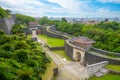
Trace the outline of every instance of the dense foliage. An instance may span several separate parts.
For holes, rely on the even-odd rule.
[[[6,10],[1,7],[0,8],[0,18],[2,18],[7,17],[7,16],[9,12],[9,10]]]
[[[4,32],[0,31],[0,80],[41,80],[41,77],[44,73],[46,69],[46,63],[50,62],[49,61],[39,44],[36,42],[34,42],[27,38],[26,37],[24,34],[10,35],[12,36],[4,34]]]
[[[16,16],[17,20],[21,22],[22,24],[26,23],[27,24],[30,22],[36,20],[32,17],[20,14],[16,14]]]
[[[39,24],[44,25],[52,25],[58,22],[61,22],[58,20],[53,20],[47,19],[49,18],[45,16],[43,17],[39,20]],[[63,18],[63,20],[64,20],[64,19]]]
[[[13,34],[16,34],[23,33],[23,28],[21,24],[15,24],[12,28],[11,30]]]
[[[80,24],[74,23],[76,24],[72,24],[65,22],[59,22],[55,24],[55,25],[58,31],[59,30],[63,32],[66,32],[72,35],[76,36],[83,35],[81,36],[86,36],[96,41],[96,44],[94,44],[95,47],[110,51],[116,52],[120,52],[120,45],[119,47],[120,43],[120,23],[114,22],[115,21],[111,22],[100,22],[99,24],[93,25]]]

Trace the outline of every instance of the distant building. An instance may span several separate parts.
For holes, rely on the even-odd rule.
[[[35,21],[28,23],[29,27],[24,31],[28,34],[31,34],[33,30],[36,31],[37,34],[43,34],[45,31],[45,27],[40,25],[39,25],[38,21]]]
[[[89,20],[85,22],[87,23],[85,24],[98,24],[99,22],[100,21],[96,21],[92,20],[91,21]]]
[[[39,25],[40,26],[38,22],[36,21],[28,23],[30,30],[34,30],[32,29],[38,30]]]

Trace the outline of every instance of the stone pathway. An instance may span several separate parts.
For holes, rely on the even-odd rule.
[[[38,38],[38,42],[43,45],[42,46],[42,47],[47,54],[48,55],[49,55],[58,67],[59,69],[58,68],[59,72],[57,80],[85,80],[85,75],[86,77],[85,73],[86,74],[85,70],[86,70],[84,66],[80,65],[80,63],[78,62],[70,62],[65,59],[64,59],[60,56],[56,54],[55,54],[52,52],[46,47],[45,48],[46,43]]]

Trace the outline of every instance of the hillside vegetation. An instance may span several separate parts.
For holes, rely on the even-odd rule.
[[[42,78],[41,78],[44,73],[46,69],[46,65],[49,61],[49,60],[46,56],[46,55],[43,51],[39,44],[36,42],[34,42],[29,39],[23,34],[22,33],[20,34],[8,36],[9,35],[4,34],[4,32],[0,31],[0,80],[42,80]]]
[[[9,16],[11,11],[7,9],[8,10],[6,10],[1,7],[0,8],[0,18],[8,17]]]
[[[21,14],[16,14],[16,18],[19,22],[20,20],[20,23],[25,24],[23,23],[27,24],[32,21],[35,21],[35,17],[34,19],[33,17]]]

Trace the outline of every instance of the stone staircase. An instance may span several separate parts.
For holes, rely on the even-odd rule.
[[[98,72],[94,74],[95,76],[100,77],[110,72],[108,71],[110,70],[104,69],[106,68],[101,68]]]

